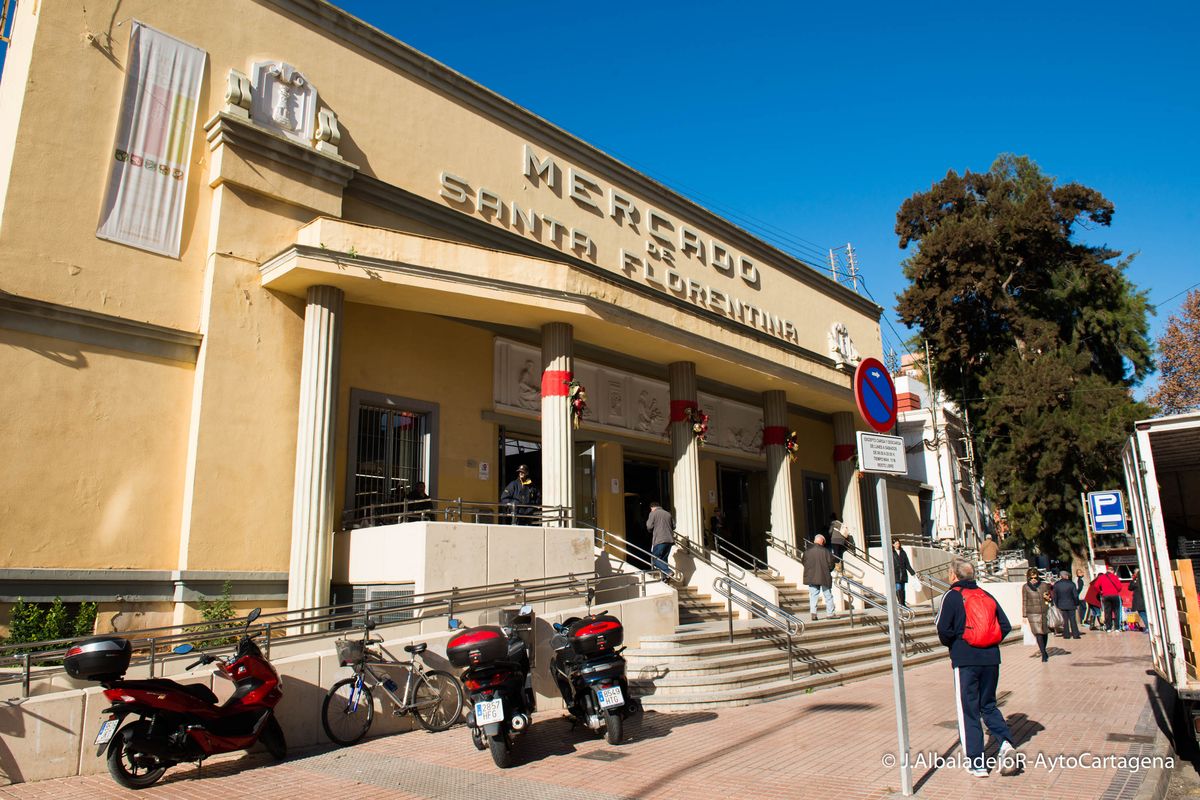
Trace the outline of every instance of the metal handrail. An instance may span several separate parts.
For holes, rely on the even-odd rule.
[[[409,499],[388,503],[375,504],[347,510],[341,515],[342,530],[346,530],[417,521],[440,521],[488,524],[559,525],[570,522],[570,508],[562,506],[466,501],[459,497],[453,499],[433,498]]]
[[[625,556],[619,560],[638,569],[638,563],[630,559],[635,559],[645,565],[639,569],[662,571],[654,565],[652,552],[630,542],[623,537],[615,533],[586,522],[577,522],[578,527],[587,528],[593,530],[595,537],[595,546],[611,554],[610,548],[617,551],[618,557]],[[680,575],[679,571],[674,568],[666,561],[667,581],[676,581]]]
[[[733,624],[733,605],[735,604],[780,630],[787,636],[787,645],[789,661],[789,680],[794,680],[794,674],[792,645],[793,637],[802,634],[805,626],[802,620],[750,590],[749,588],[727,576],[719,576],[713,580],[713,591],[726,598],[729,617],[729,639],[732,644],[734,639]]]
[[[763,571],[778,576],[779,571],[766,562],[730,541],[714,533],[712,537],[714,545],[713,550],[729,559],[731,558],[746,568],[756,572]],[[732,556],[722,550],[733,550]]]
[[[785,555],[793,560],[798,562],[802,561],[803,554],[807,547],[808,543],[808,539],[801,539],[799,543],[793,544],[773,536],[769,531],[766,535],[767,544],[781,551]]]
[[[797,545],[791,544],[768,533],[766,537],[768,546],[774,547],[795,562],[803,564],[803,556],[810,542],[806,539],[801,539]],[[835,561],[841,565],[843,571],[848,570],[857,577],[861,578],[864,574],[862,570],[849,564],[845,560],[844,555],[853,552],[847,549],[841,558],[831,552]]]
[[[731,561],[729,558],[718,552],[699,545],[678,532],[674,532],[675,544],[690,555],[727,575],[736,579],[745,577],[745,569]]]
[[[836,577],[843,591],[863,601],[865,606],[870,606],[887,614],[888,609],[886,596],[843,574]],[[900,605],[897,612],[902,625],[915,620],[915,612],[909,607]],[[853,619],[853,610],[850,615]]]
[[[523,581],[517,580],[462,589],[455,587],[405,598],[339,603],[308,608],[265,613],[249,630],[265,634],[264,653],[269,659],[272,641],[285,637],[291,642],[328,634],[338,623],[401,612],[412,612],[412,620],[452,616],[465,610],[482,610],[513,602],[540,602],[586,596],[589,607],[596,592],[607,584],[631,578],[628,574],[601,576],[591,572],[547,577]],[[223,621],[141,629],[105,634],[130,640],[137,658],[130,664],[148,664],[150,677],[154,677],[158,659],[168,655],[173,647],[184,642],[194,644],[231,638],[245,625],[247,617],[239,617]],[[41,642],[19,643],[0,646],[0,666],[18,665],[23,669],[12,678],[0,678],[0,684],[21,680],[23,697],[28,697],[32,665],[37,661],[62,659],[70,646],[82,637]],[[38,674],[55,675],[63,671],[62,666],[53,666]],[[313,631],[315,625],[327,629]],[[299,632],[289,633],[292,628],[300,628]]]

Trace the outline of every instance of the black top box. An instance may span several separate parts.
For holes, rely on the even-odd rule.
[[[65,671],[72,677],[80,680],[105,682],[119,680],[127,671],[131,660],[132,648],[130,641],[124,638],[108,636],[100,636],[87,639],[69,648],[64,661]]]
[[[484,666],[504,659],[507,655],[507,637],[499,626],[481,626],[468,629],[450,639],[447,645],[447,658],[456,667],[475,667]]]
[[[578,655],[589,656],[610,652],[623,643],[623,626],[615,616],[605,615],[585,617],[572,624],[570,631],[570,637],[573,648]]]

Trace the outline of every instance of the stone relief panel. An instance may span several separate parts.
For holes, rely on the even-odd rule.
[[[635,376],[631,378],[631,406],[626,427],[641,432],[657,435],[661,435],[666,431],[669,421],[669,388],[667,383]]]
[[[255,62],[251,71],[252,88],[250,114],[254,122],[273,129],[298,142],[311,146],[314,138],[314,127],[317,114],[317,93],[315,87],[293,66],[281,61]]]
[[[762,448],[763,410],[759,407],[700,393],[698,400],[702,410],[709,414],[709,445],[740,451],[748,455],[761,455]]]
[[[584,418],[585,422],[665,439],[670,417],[669,383],[575,359],[575,375],[588,392],[588,408]],[[540,412],[541,353],[539,348],[497,337],[495,341],[493,392],[496,408],[536,414]],[[710,417],[709,446],[737,452],[748,457],[762,456],[762,408],[702,393],[697,398],[698,404]]]

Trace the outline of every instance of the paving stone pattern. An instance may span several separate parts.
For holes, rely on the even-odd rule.
[[[530,732],[518,741],[513,769],[495,769],[487,752],[475,751],[464,727],[436,735],[420,731],[369,740],[353,748],[312,750],[275,765],[261,756],[236,756],[208,763],[199,774],[194,766],[176,767],[156,788],[128,793],[100,775],[0,787],[0,799],[82,796],[161,798],[369,798],[443,800],[518,797],[530,800],[615,800],[622,798],[886,798],[899,789],[898,769],[882,763],[897,747],[890,675],[798,697],[741,708],[648,714],[627,724],[626,742],[615,748],[583,729],[573,730],[559,712],[539,713]],[[1053,769],[1035,766],[1036,755],[1166,755],[1147,691],[1154,685],[1145,637],[1138,633],[1090,634],[1078,641],[1053,640],[1052,659],[1043,665],[1032,647],[1006,647],[1001,675],[1002,708],[1026,756],[1028,767],[1020,776],[975,778],[958,769],[913,769],[919,796],[930,798],[1094,798],[1132,800],[1147,773],[1115,769]],[[949,663],[943,661],[906,670],[912,752],[960,756]]]

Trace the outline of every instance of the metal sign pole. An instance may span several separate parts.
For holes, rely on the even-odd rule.
[[[1088,562],[1087,569],[1089,581],[1094,578],[1096,574],[1095,565],[1095,557],[1093,541],[1093,529],[1091,516],[1086,494],[1081,492],[1081,503],[1085,526],[1085,532],[1088,548]]]
[[[901,790],[904,796],[911,796],[913,792],[912,770],[910,760],[909,737],[906,698],[904,683],[901,634],[897,597],[895,589],[896,581],[887,497],[886,480],[882,475],[873,475],[877,504],[885,575],[889,634],[898,741],[897,759],[900,769]]]

